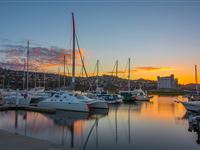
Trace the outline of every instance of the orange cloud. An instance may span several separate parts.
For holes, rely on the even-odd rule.
[[[42,69],[46,69],[46,70],[54,68],[55,71],[55,67],[59,67],[63,66],[64,62],[64,54],[66,57],[66,64],[71,66],[72,62],[72,50],[70,49],[66,49],[60,48],[53,46],[50,47],[30,47],[29,50],[30,57],[29,60],[29,64],[30,62],[29,68],[35,69],[35,67]],[[1,56],[0,58],[2,58],[0,64],[0,66],[5,67],[11,69],[19,70],[23,70],[24,64],[24,60],[26,57],[26,47],[22,45],[18,45],[8,44],[7,45],[3,45],[4,49],[0,51]],[[76,62],[76,66],[82,66],[80,54],[81,53],[82,57],[83,56],[85,55],[83,48],[80,48],[80,52],[79,54],[79,50],[77,48],[75,54]]]
[[[136,67],[131,69],[131,73],[134,72],[147,72],[160,71],[173,70],[173,68],[167,67],[155,67],[149,66],[146,66],[142,67]],[[129,72],[126,70],[127,71],[123,70],[125,71],[121,70],[120,70],[119,69],[118,74],[126,74]],[[106,72],[103,74],[112,74],[116,72],[114,72]]]
[[[173,68],[167,67],[156,67],[149,66],[145,67],[137,67],[131,70],[134,72],[144,72],[149,71],[147,72],[152,71],[162,71],[169,70],[173,70]]]

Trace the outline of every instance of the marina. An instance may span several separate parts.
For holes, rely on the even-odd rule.
[[[0,0],[0,17],[1,21],[0,36],[0,150],[98,150],[195,150],[200,150],[200,85],[198,80],[200,48],[199,46],[200,24],[199,16],[200,12],[200,2],[184,0],[154,0],[142,1],[132,0],[85,0],[62,1],[48,0],[25,0]]]
[[[110,149],[110,147],[117,149],[125,148],[130,149],[134,148],[139,149],[149,149],[149,145],[154,149],[159,149],[164,147],[167,149],[199,149],[200,131],[190,132],[188,130],[190,126],[187,112],[184,108],[181,103],[175,103],[174,100],[177,97],[161,96],[154,96],[150,102],[145,102],[127,103],[116,105],[111,105],[109,111],[100,109],[94,110],[90,114],[78,112],[62,111],[58,111],[52,114],[25,111],[21,110],[15,111],[14,110],[8,111],[0,111],[0,129],[25,136],[43,140],[59,145],[66,147],[64,148],[85,149]]]

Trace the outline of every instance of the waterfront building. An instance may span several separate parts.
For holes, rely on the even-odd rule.
[[[177,89],[178,87],[178,79],[174,78],[174,77],[173,73],[172,75],[163,77],[158,76],[157,79],[157,86],[158,90],[163,89]]]

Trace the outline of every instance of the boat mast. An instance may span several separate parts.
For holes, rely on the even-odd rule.
[[[29,89],[29,39],[27,42],[27,93]]]
[[[37,73],[37,67],[35,67],[35,87],[36,89],[37,85],[36,81],[37,83],[37,76],[36,71]]]
[[[25,69],[26,71],[26,59],[24,59],[24,64],[23,77],[23,90],[25,90],[25,79],[26,77],[25,78],[26,74],[25,71],[26,73]]]
[[[130,57],[128,60],[128,91],[132,90],[130,88]]]
[[[60,68],[58,66],[58,87],[60,90]]]
[[[74,17],[74,13],[72,13],[72,26],[73,40],[72,55],[72,87],[74,91],[75,89],[75,36],[76,38],[75,31],[75,24]]]
[[[65,72],[65,63],[66,59],[65,61],[66,57],[64,53],[64,88],[65,86],[65,79],[66,81],[65,77],[66,79]]]
[[[118,77],[118,59],[116,62],[116,77]]]
[[[195,65],[195,78],[196,86],[196,90],[197,94],[199,94],[198,90],[198,86],[197,73],[197,65]]]
[[[46,79],[45,70],[43,76],[44,80],[43,78],[44,90],[46,86],[45,87],[46,83]]]
[[[98,90],[99,84],[99,60],[97,60],[97,65],[96,63],[97,71],[97,76],[96,87]]]

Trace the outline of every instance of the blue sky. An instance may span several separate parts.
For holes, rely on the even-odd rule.
[[[16,2],[16,0],[8,1],[0,0],[0,39],[9,39],[15,41],[24,41],[28,39],[44,46],[49,45],[57,46],[63,48],[70,48],[71,36],[71,12],[75,12],[76,26],[77,33],[80,39],[80,45],[85,49],[86,57],[89,65],[93,68],[96,59],[100,59],[102,70],[111,71],[115,60],[118,58],[122,69],[125,65],[128,57],[132,58],[133,66],[144,66],[169,67],[177,69],[181,72],[193,71],[193,65],[199,63],[200,49],[200,1],[190,1],[186,0],[166,1],[158,0],[154,1],[150,0],[142,1],[98,1],[67,1],[31,1],[27,2],[23,1]],[[177,73],[177,77],[181,73]]]

